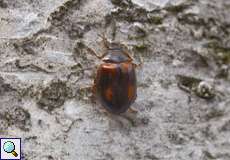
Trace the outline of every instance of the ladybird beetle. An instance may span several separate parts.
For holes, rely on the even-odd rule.
[[[120,114],[125,112],[129,109],[133,112],[137,112],[129,107],[134,103],[137,96],[137,84],[136,77],[135,68],[142,64],[136,65],[138,64],[133,63],[133,58],[129,54],[126,47],[122,44],[113,42],[108,42],[104,35],[103,39],[105,51],[102,56],[98,56],[96,52],[89,48],[89,51],[99,58],[103,63],[99,65],[94,83],[93,90],[93,95],[108,112],[115,114]]]

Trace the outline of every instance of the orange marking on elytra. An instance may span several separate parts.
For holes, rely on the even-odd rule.
[[[129,71],[130,65],[129,63],[122,63],[121,66],[122,71],[125,73],[127,73]]]
[[[134,96],[135,92],[134,87],[133,85],[129,85],[128,88],[128,99],[131,100]]]
[[[114,69],[116,66],[116,64],[110,63],[105,63],[104,65],[103,63],[103,68],[108,69]]]
[[[105,96],[108,101],[111,101],[113,97],[113,92],[111,87],[110,87],[108,88],[107,88],[105,92]]]
[[[117,65],[115,64],[109,63],[104,64],[102,65],[103,71],[107,71],[106,72],[111,74],[113,76],[117,75],[116,74],[116,69]]]

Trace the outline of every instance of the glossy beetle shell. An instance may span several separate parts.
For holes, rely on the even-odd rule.
[[[119,114],[125,112],[132,105],[136,98],[137,87],[136,86],[136,77],[135,68],[134,64],[129,61],[123,61],[125,62],[120,61],[120,63],[106,62],[100,65],[97,71],[97,75],[94,84],[96,97],[104,108],[105,108],[109,111],[115,114]]]

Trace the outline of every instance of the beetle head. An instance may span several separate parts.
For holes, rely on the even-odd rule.
[[[102,35],[98,35],[102,38],[104,46],[106,49],[106,53],[102,59],[104,62],[113,63],[130,62],[132,61],[132,59],[128,53],[128,48],[124,45],[118,42],[112,42],[108,41],[104,34]]]
[[[109,47],[107,48],[107,52],[103,58],[102,60],[105,62],[112,63],[117,63],[128,62],[132,61],[132,59],[129,55],[127,51],[122,44],[113,42],[114,43],[110,43]]]

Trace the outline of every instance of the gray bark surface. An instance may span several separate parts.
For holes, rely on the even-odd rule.
[[[0,0],[0,137],[22,137],[23,159],[30,160],[172,160],[230,160],[230,80],[229,71],[230,55],[230,0],[224,0],[32,0]],[[96,66],[102,62],[88,52],[87,48],[91,48],[99,54],[103,53],[100,34],[105,34],[108,40],[118,42],[127,46],[136,63],[143,61],[143,66],[137,69],[138,90],[136,103],[132,107],[138,110],[137,114],[126,114],[118,116],[105,113],[99,104],[90,103],[92,94],[89,86],[92,86],[95,75]]]

